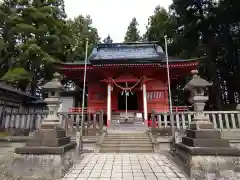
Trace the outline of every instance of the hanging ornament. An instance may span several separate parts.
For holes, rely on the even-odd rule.
[[[129,91],[136,87],[139,83],[141,83],[144,78],[145,77],[141,77],[138,82],[137,82],[132,86],[130,87],[123,87],[117,84],[114,80],[114,78],[113,80],[110,76],[109,79],[111,79],[111,80],[116,86],[122,90],[128,90]],[[127,86],[127,84],[125,85]]]
[[[131,92],[131,95],[135,94],[131,91],[130,92]]]

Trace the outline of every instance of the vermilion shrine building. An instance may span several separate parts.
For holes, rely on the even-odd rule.
[[[168,89],[166,63],[166,58],[162,48],[155,42],[144,42],[142,43],[125,43],[99,44],[95,47],[88,59],[87,66],[87,74],[86,78],[87,88],[87,108],[90,113],[98,110],[103,109],[107,115],[107,119],[108,125],[111,120],[111,116],[112,112],[125,111],[127,103],[127,110],[134,112],[142,112],[145,121],[148,115],[153,109],[159,112],[164,112],[169,110],[168,97]],[[169,64],[171,81],[176,80],[181,77],[186,75],[198,65],[198,59],[190,59],[186,60],[169,57]],[[66,76],[77,84],[83,84],[84,68],[84,61],[78,61],[80,62],[66,63],[61,68],[61,72]],[[125,90],[129,95],[126,100],[124,94]]]

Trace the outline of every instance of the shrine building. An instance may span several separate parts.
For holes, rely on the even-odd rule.
[[[146,122],[149,114],[153,109],[159,112],[164,112],[169,111],[168,92],[166,57],[161,47],[155,42],[142,42],[140,43],[124,43],[98,44],[93,50],[87,61],[86,86],[87,86],[87,110],[90,112],[94,112],[103,109],[107,116],[107,124],[109,125],[111,118],[113,112],[126,112],[124,111],[139,113],[143,113],[143,118]],[[182,59],[169,57],[169,63],[171,82],[177,82],[179,78],[183,77],[189,74],[191,70],[196,69],[199,63],[198,59]],[[84,60],[71,63],[65,63],[60,69],[62,73],[78,85],[83,84],[84,70]],[[69,107],[69,110],[81,108],[81,104],[79,107]]]

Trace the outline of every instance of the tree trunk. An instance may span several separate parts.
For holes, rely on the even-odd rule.
[[[227,96],[229,103],[230,104],[234,104],[235,103],[235,99],[234,92],[233,88],[229,82],[228,80],[227,83],[227,91],[228,95]]]
[[[36,96],[37,84],[37,82],[33,80],[31,84],[31,94],[32,96]]]

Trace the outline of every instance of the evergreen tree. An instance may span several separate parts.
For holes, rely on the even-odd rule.
[[[124,42],[137,42],[141,40],[141,37],[139,33],[138,26],[139,25],[136,18],[134,17],[130,23],[127,29],[126,36],[125,34]]]
[[[18,6],[17,1],[11,1],[5,0],[0,3],[0,79],[8,70],[8,69],[12,67],[12,58],[17,56],[16,48],[15,50],[16,41],[15,37],[9,35],[9,32],[11,28],[15,26],[15,24],[11,22],[11,21],[15,15],[16,16],[17,4]]]
[[[73,36],[73,38],[71,50],[68,57],[68,61],[80,61],[85,59],[86,37],[87,39],[88,37],[88,42],[89,46],[88,53],[91,53],[92,50],[94,45],[98,43],[100,40],[97,29],[92,25],[92,20],[90,16],[87,16],[85,17],[81,15],[80,15],[72,20],[71,19],[67,21],[67,23],[70,29]]]
[[[10,7],[10,11],[13,12],[10,20],[6,24],[10,26],[7,36],[14,38],[15,45],[13,50],[10,52],[16,51],[18,55],[11,55],[12,68],[11,66],[8,71],[1,79],[14,84],[23,89],[27,87],[27,82],[31,82],[31,89],[32,95],[37,95],[37,87],[39,79],[50,79],[54,70],[54,64],[61,61],[65,61],[65,57],[71,42],[71,35],[65,23],[64,16],[63,5],[61,1],[55,0],[48,1],[48,0],[25,0],[21,1],[17,1],[16,7]]]

